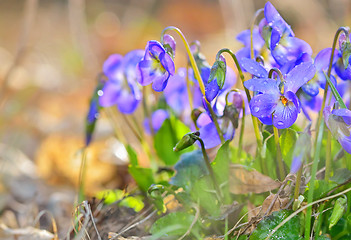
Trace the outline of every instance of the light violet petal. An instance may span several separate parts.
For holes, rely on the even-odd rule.
[[[296,93],[299,88],[304,84],[308,82],[311,78],[312,79],[315,74],[316,70],[313,64],[308,62],[306,63],[302,63],[293,68],[287,75],[285,80],[286,82],[284,86],[285,87],[285,91],[290,91]]]

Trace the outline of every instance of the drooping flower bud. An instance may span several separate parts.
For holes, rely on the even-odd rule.
[[[182,138],[176,145],[173,149],[173,151],[177,152],[181,150],[185,149],[191,146],[195,143],[198,138],[200,134],[197,130],[196,132],[192,132],[188,133],[182,137]]]

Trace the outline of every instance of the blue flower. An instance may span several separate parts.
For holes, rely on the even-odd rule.
[[[323,72],[325,72],[326,73],[328,68],[331,54],[331,48],[327,48],[320,51],[315,58],[314,64],[316,68],[316,73],[314,77],[307,83],[302,86],[302,90],[309,95],[313,97],[318,95],[320,87],[324,89],[325,88],[326,80],[325,76]],[[335,78],[332,74],[330,78],[334,85],[336,85],[336,80]],[[334,57],[334,61],[335,63],[335,59]]]
[[[343,80],[351,80],[351,67],[350,65],[351,61],[351,57],[349,57],[347,66],[346,67],[343,58],[343,52],[347,50],[348,51],[350,51],[350,49],[346,49],[345,45],[346,46],[349,46],[347,42],[346,41],[346,37],[344,33],[343,32],[340,36],[339,41],[339,45],[340,49],[339,49],[334,67],[336,74]]]
[[[264,9],[265,18],[261,25],[263,36],[267,43],[271,51],[273,57],[277,63],[281,66],[283,66],[287,64],[294,65],[289,68],[293,68],[302,56],[305,53],[311,56],[312,52],[311,47],[304,41],[300,39],[295,37],[294,33],[291,28],[281,16],[271,3],[267,2]]]
[[[328,106],[324,109],[324,116],[325,122],[329,129],[333,135],[338,141],[347,153],[351,154],[351,111],[347,109],[337,109],[331,110],[331,106],[332,105]]]
[[[151,130],[150,127],[152,125],[154,133],[156,133],[161,127],[164,121],[169,118],[169,114],[166,110],[162,109],[159,109],[152,113],[151,120],[152,122],[150,126],[150,124],[150,119],[146,118],[143,122],[144,129],[147,134],[151,134]]]
[[[244,45],[244,47],[238,51],[237,50],[236,56],[240,62],[242,58],[250,58],[251,37],[251,33],[250,29],[248,29],[241,32],[237,35],[236,39]],[[255,57],[259,55],[264,55],[262,52],[264,48],[265,42],[264,40],[261,36],[257,27],[256,26],[253,30],[252,38],[253,40],[253,45],[254,53]]]
[[[254,78],[244,82],[245,87],[250,90],[259,92],[259,94],[254,96],[249,103],[251,112],[251,114],[258,118],[266,124],[270,124],[269,118],[271,119],[274,126],[280,129],[290,127],[295,122],[300,111],[300,104],[299,100],[295,94],[299,88],[314,76],[315,72],[315,68],[313,64],[309,63],[302,63],[291,70],[286,76],[283,82],[268,78]]]
[[[164,90],[167,84],[169,77],[175,73],[175,67],[173,59],[160,42],[156,41],[148,41],[145,51],[145,54],[142,60],[139,62],[138,67],[141,77],[139,80],[139,83],[144,86],[152,83],[152,87],[154,90],[159,92]],[[168,44],[167,42],[167,47],[171,48],[173,44]]]
[[[142,97],[137,81],[139,76],[136,67],[138,63],[141,59],[143,55],[143,50],[134,50],[125,55],[125,57],[118,54],[114,54],[109,57],[105,62],[103,66],[103,70],[104,74],[109,78],[105,85],[100,95],[99,101],[100,105],[104,107],[108,107],[116,105],[121,112],[125,114],[129,114],[133,113],[136,109]]]

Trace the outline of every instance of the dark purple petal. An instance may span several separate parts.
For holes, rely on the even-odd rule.
[[[326,71],[329,65],[329,63],[331,55],[331,48],[325,48],[319,52],[315,58],[315,66],[317,70],[317,71],[322,70]],[[337,50],[335,50],[333,61],[333,65],[336,62]]]
[[[112,54],[114,55],[110,55],[103,65],[103,71],[105,75],[109,78],[117,78],[119,74],[123,71],[123,65],[122,67],[123,61],[123,56],[118,54]]]
[[[348,109],[334,109],[333,111],[332,109],[332,114],[342,117],[343,121],[348,125],[351,125],[351,111]]]
[[[244,82],[244,86],[248,89],[252,91],[258,91],[264,93],[269,93],[273,94],[278,95],[280,94],[279,87],[280,81],[268,78],[252,78],[254,79],[250,79]]]
[[[232,88],[235,85],[236,81],[236,75],[234,71],[231,67],[227,66],[226,71],[225,81],[223,86],[222,91]]]
[[[98,117],[99,116],[98,107],[99,105],[97,101],[93,100],[92,100],[90,104],[89,109],[87,116],[87,120],[89,123],[93,123]]]
[[[134,95],[127,92],[128,91],[123,91],[119,97],[118,98],[117,102],[117,106],[120,112],[124,114],[131,114],[135,111],[139,104],[140,100],[141,99],[136,99]]]
[[[102,90],[102,96],[100,93],[99,102],[102,107],[109,107],[115,105],[117,102],[119,97],[122,90],[121,85],[118,83],[111,81],[107,81],[104,86]]]
[[[313,97],[318,95],[319,91],[320,85],[317,80],[318,79],[314,78],[312,79],[301,87],[304,92],[309,95]]]
[[[281,66],[282,66],[288,63],[294,63],[300,58],[303,53],[306,53],[310,55],[312,54],[312,50],[310,46],[304,41],[300,39],[293,37],[284,37],[284,41],[283,38],[278,45],[273,49],[272,50],[272,55],[276,62]]]
[[[276,29],[272,29],[271,35],[270,48],[272,50],[276,49],[275,48],[278,44],[281,38],[281,32],[280,32]]]
[[[263,118],[268,116],[272,114],[279,100],[279,96],[278,96],[274,94],[270,94],[266,93],[268,94],[260,94],[253,97],[250,102],[250,110],[252,115],[256,117]]]
[[[295,156],[294,156],[291,166],[290,173],[294,174],[297,173],[297,172],[300,168],[302,164],[303,151],[299,154],[301,155]]]
[[[251,59],[247,58],[242,58],[240,61],[240,63],[241,67],[251,74],[259,78],[268,78],[268,73],[266,69],[259,63]]]
[[[165,70],[171,75],[174,75],[175,71],[175,67],[173,59],[171,58],[169,54],[165,53],[161,53],[159,57],[160,59],[160,61]]]
[[[216,97],[220,89],[219,88],[217,81],[217,79],[213,79],[210,83],[207,83],[205,87],[205,91],[206,99],[210,102]]]
[[[285,80],[286,82],[284,86],[285,87],[285,91],[291,91],[295,94],[299,88],[304,84],[308,82],[311,78],[312,79],[315,74],[316,70],[313,64],[308,62],[306,63],[302,63],[293,68],[287,75]]]
[[[149,41],[147,47],[145,54],[146,56],[147,54],[151,56],[151,58],[158,59],[161,53],[165,53],[166,52],[161,43],[157,41],[151,40],[153,41]]]
[[[290,91],[289,91],[285,93],[284,96],[285,97],[297,107],[298,111],[299,113],[300,111],[300,104],[299,100],[296,95],[296,94]]]
[[[349,64],[345,70],[345,67],[343,63],[342,58],[339,58],[334,66],[335,66],[335,71],[339,77],[343,80],[351,80],[351,68]]]
[[[294,36],[294,34],[290,27],[280,15],[278,12],[270,2],[267,2],[265,5],[264,12],[266,21],[268,22],[271,27],[276,29],[280,31],[281,34],[285,33],[291,36]]]
[[[343,137],[339,137],[338,140],[341,145],[346,152],[350,154],[351,154],[351,136],[341,136]]]
[[[257,118],[264,124],[267,125],[272,125],[273,123],[272,119],[272,115],[270,114],[269,116]]]
[[[275,108],[275,111],[273,115],[273,124],[276,128],[281,129],[287,128],[294,124],[297,118],[299,112],[297,106],[296,106],[291,102],[287,102],[289,103],[284,106],[284,104],[280,101]]]
[[[220,139],[214,123],[212,122],[200,128],[199,133],[200,131],[200,136],[204,143],[206,149],[212,148],[217,146],[221,144],[221,140]]]
[[[167,72],[163,74],[161,73],[158,75],[154,75],[153,78],[153,82],[152,87],[154,91],[160,92],[164,90],[167,84],[168,80],[170,76],[168,72]]]

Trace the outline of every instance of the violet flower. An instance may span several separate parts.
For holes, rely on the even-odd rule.
[[[134,112],[138,106],[139,102],[141,101],[142,95],[138,85],[137,80],[139,76],[136,67],[138,63],[141,59],[143,55],[143,50],[135,50],[128,53],[123,57],[122,55],[116,54],[111,55],[105,62],[103,66],[103,70],[104,74],[108,77],[108,80],[103,88],[99,98],[99,102],[102,107],[108,107],[116,105],[120,111],[125,114],[130,114]]]
[[[141,78],[139,79],[139,83],[144,86],[152,83],[152,87],[154,90],[159,92],[164,90],[167,84],[169,77],[175,73],[175,67],[172,56],[169,53],[160,42],[156,41],[149,41],[145,49],[145,54],[142,60],[138,63],[138,68],[140,72]],[[167,43],[166,45],[168,49],[176,46],[172,41],[167,41],[173,43],[171,44]],[[165,38],[169,40],[169,37]],[[174,49],[171,50],[174,52]]]
[[[158,109],[152,113],[151,118],[152,124],[150,125],[150,120],[151,119],[147,118],[143,121],[143,125],[144,129],[147,134],[151,134],[151,130],[150,127],[152,125],[154,133],[156,133],[161,127],[164,121],[168,118],[169,118],[169,114],[166,110],[162,109]]]
[[[297,90],[315,75],[315,68],[313,64],[309,63],[301,63],[301,64],[292,69],[286,76],[283,82],[269,78],[255,78],[245,81],[244,84],[247,89],[260,92],[259,94],[254,96],[249,103],[251,112],[251,114],[260,119],[261,121],[273,115],[272,122],[274,126],[280,129],[290,127],[295,122],[300,111],[300,102],[296,95]]]
[[[347,153],[351,154],[351,111],[347,109],[337,109],[331,110],[332,108],[331,106],[327,106],[324,110],[324,114],[325,122],[332,134],[338,141]]]

